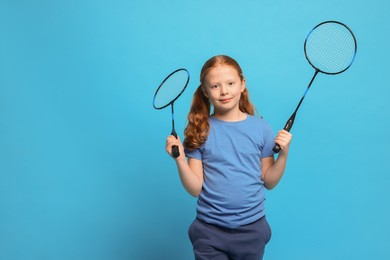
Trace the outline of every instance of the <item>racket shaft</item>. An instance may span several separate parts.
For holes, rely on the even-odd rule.
[[[320,70],[316,69],[314,74],[308,86],[298,104],[294,112],[287,121],[285,125],[284,130],[288,131],[288,133],[291,129],[293,125],[297,111],[298,111],[303,101],[311,86],[319,71]],[[274,152],[277,153],[279,152],[281,148],[280,145],[276,144],[275,145],[273,149]]]

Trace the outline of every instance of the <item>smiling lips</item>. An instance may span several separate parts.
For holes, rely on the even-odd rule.
[[[229,102],[232,98],[226,98],[222,99],[219,99],[220,102],[225,103]]]

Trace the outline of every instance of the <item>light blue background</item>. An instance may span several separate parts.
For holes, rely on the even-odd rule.
[[[293,130],[294,138],[285,176],[276,189],[268,192],[267,215],[273,231],[273,237],[267,247],[265,260],[390,259],[389,240],[390,198],[389,133],[389,53],[389,2],[385,0],[270,1],[256,0],[237,1],[229,0],[90,0],[44,1],[0,0],[0,259],[111,259],[155,260],[192,259],[192,250],[186,231],[195,216],[195,200],[183,190],[177,175],[174,162],[164,152],[165,138],[170,132],[170,110],[153,110],[152,99],[156,87],[167,74],[180,67],[186,67],[191,72],[191,80],[187,90],[176,104],[177,131],[182,135],[192,95],[198,84],[200,68],[207,59],[216,54],[227,54],[237,59],[243,68],[252,100],[259,111],[276,131],[282,127],[299,100],[314,72],[303,56],[303,42],[310,28],[325,20],[340,20],[352,28],[358,40],[358,52],[355,62],[347,72],[337,76],[318,75],[298,115]]]

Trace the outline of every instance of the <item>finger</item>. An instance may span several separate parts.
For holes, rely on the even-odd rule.
[[[282,150],[284,150],[289,147],[290,143],[290,141],[288,140],[286,140],[278,138],[278,139],[275,140],[275,143],[279,144],[279,146],[280,146]]]
[[[286,131],[280,131],[276,137],[277,139],[281,139],[287,141],[291,140],[292,138],[292,134]]]
[[[173,146],[178,146],[179,144],[177,142],[173,141],[169,141],[166,145],[166,149],[171,150]]]
[[[284,135],[280,135],[275,138],[284,142],[290,142],[291,138],[291,136]]]
[[[177,139],[172,135],[171,135],[167,137],[166,141],[167,145],[169,143],[176,142],[179,140]]]
[[[169,136],[166,140],[166,148],[169,149],[174,145],[177,145],[178,142],[176,138],[172,136]]]
[[[280,130],[278,133],[278,135],[285,136],[289,136],[290,137],[293,135],[291,133],[285,130]]]
[[[290,144],[291,139],[289,137],[279,136],[275,139],[275,142],[280,143],[284,145],[288,144],[289,142]]]

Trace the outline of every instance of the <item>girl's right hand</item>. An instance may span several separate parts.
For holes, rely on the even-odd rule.
[[[180,155],[176,158],[174,158],[176,160],[185,158],[184,149],[184,148],[181,141],[179,135],[176,139],[173,135],[171,135],[167,137],[166,142],[166,146],[165,148],[167,153],[173,158],[172,154],[172,146],[178,146]]]

